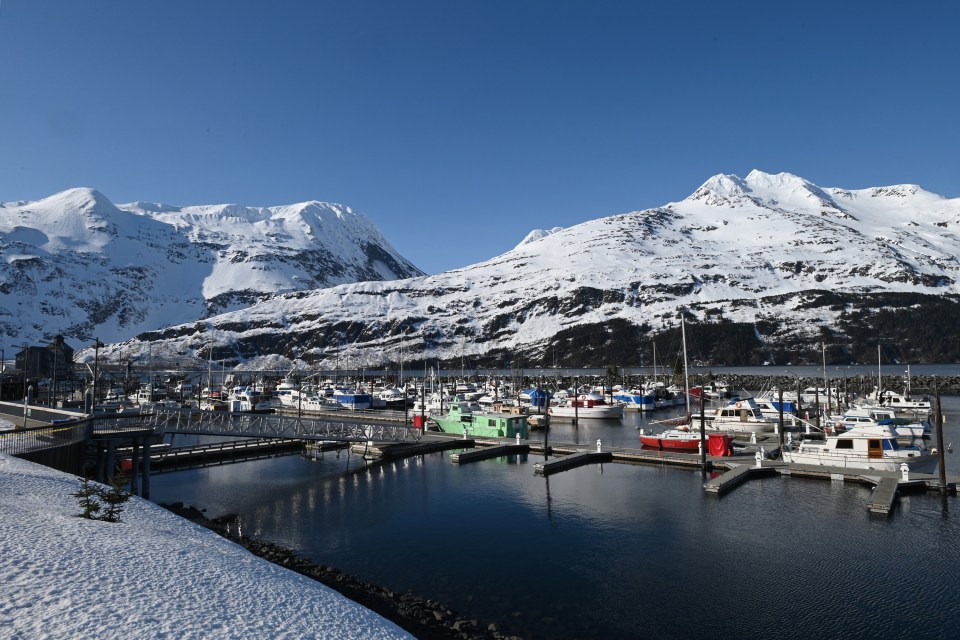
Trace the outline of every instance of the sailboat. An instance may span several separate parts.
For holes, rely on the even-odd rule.
[[[646,434],[642,429],[639,437],[641,444],[650,448],[675,450],[689,452],[698,451],[701,444],[701,436],[699,432],[691,429],[691,414],[689,388],[689,378],[685,337],[685,321],[681,314],[681,331],[683,347],[684,367],[684,389],[686,401],[686,415],[673,421],[664,421],[659,424],[671,424],[672,428],[656,434]]]

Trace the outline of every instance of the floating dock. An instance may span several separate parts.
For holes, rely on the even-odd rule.
[[[780,464],[763,461],[760,466],[746,464],[742,464],[731,468],[718,477],[704,483],[704,489],[709,493],[722,494],[738,486],[744,481],[753,477],[775,475]]]
[[[534,465],[534,470],[535,474],[544,476],[593,463],[613,462],[614,456],[612,452],[583,451],[564,456],[551,461],[543,462],[539,462]]]
[[[450,457],[452,463],[461,464],[496,458],[511,455],[517,455],[528,454],[532,448],[526,444],[501,444],[479,449],[452,454]]]
[[[874,489],[872,495],[871,499],[868,503],[869,512],[886,514],[891,512],[897,495],[899,482],[896,478],[885,477],[881,479]]]
[[[351,452],[360,454],[367,460],[392,460],[454,449],[473,449],[477,443],[472,439],[460,439],[437,439],[425,440],[418,443],[384,443],[380,442],[368,443],[356,443],[351,446]]]

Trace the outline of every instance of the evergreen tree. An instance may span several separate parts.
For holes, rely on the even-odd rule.
[[[72,494],[78,501],[80,506],[83,511],[81,517],[88,519],[97,519],[97,514],[101,511],[102,505],[98,499],[100,495],[100,489],[90,483],[89,479],[82,477],[80,489]]]

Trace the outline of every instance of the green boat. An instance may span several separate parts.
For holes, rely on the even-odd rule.
[[[465,402],[451,404],[448,414],[441,416],[433,416],[431,419],[443,432],[462,435],[466,429],[467,437],[474,437],[515,438],[518,433],[523,440],[528,438],[528,423],[526,415],[518,414],[476,412],[472,410],[470,404]]]

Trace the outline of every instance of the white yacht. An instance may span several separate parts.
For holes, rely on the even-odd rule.
[[[902,437],[921,438],[930,436],[930,427],[929,422],[916,419],[903,418],[897,417],[893,410],[874,407],[854,407],[845,412],[836,427],[848,430],[867,425],[888,424],[897,436]]]
[[[596,419],[619,419],[623,417],[623,406],[607,403],[602,396],[595,392],[568,399],[565,403],[558,405],[551,405],[548,410],[549,415],[555,419],[591,418]]]
[[[932,405],[928,397],[914,398],[897,393],[890,390],[881,392],[879,400],[877,399],[876,390],[874,390],[869,399],[878,401],[881,406],[896,410],[916,412],[928,412],[932,411]]]
[[[733,401],[729,404],[706,412],[704,416],[706,427],[712,431],[755,433],[771,432],[778,424],[778,419],[764,416],[756,401],[752,397]],[[700,417],[699,413],[692,416],[692,424],[699,425]]]
[[[846,468],[859,468],[892,471],[900,471],[900,465],[906,463],[910,470],[921,472],[932,472],[936,467],[939,459],[939,455],[919,446],[900,446],[896,435],[889,425],[862,425],[842,434],[826,435],[823,441],[803,441],[799,443],[792,443],[784,448],[782,455],[785,462]]]

